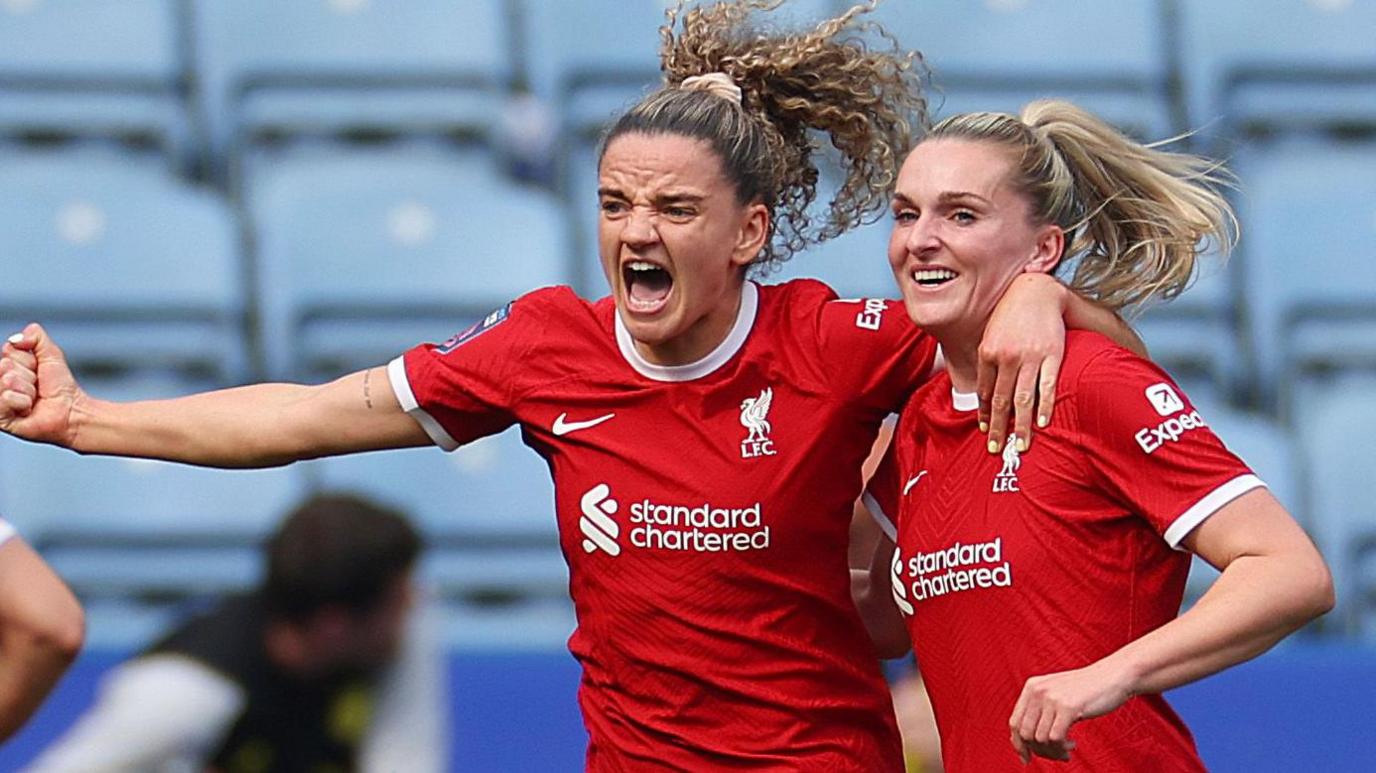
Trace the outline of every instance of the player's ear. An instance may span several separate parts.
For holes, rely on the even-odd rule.
[[[768,240],[770,219],[768,208],[761,202],[757,201],[745,206],[735,246],[732,252],[731,261],[735,266],[747,266],[756,259]]]
[[[1059,263],[1065,247],[1065,235],[1062,228],[1054,224],[1047,224],[1038,229],[1033,253],[1023,267],[1023,273],[1052,273]]]

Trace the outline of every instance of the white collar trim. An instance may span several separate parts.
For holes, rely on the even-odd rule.
[[[977,410],[979,406],[978,394],[973,392],[961,392],[956,390],[953,385],[951,392],[952,398],[952,403],[955,410],[965,412]]]
[[[618,310],[614,310],[614,330],[618,347],[624,359],[641,375],[652,380],[670,382],[689,381],[707,376],[729,361],[743,346],[752,328],[758,309],[758,288],[753,281],[745,281],[742,288],[741,301],[735,322],[725,338],[714,350],[696,362],[678,365],[658,365],[647,361],[639,353],[631,336],[625,327]]]

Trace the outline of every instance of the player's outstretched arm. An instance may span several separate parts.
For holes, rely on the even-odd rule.
[[[1223,572],[1206,594],[1185,614],[1091,665],[1076,670],[1034,677],[1027,681],[1010,719],[1014,745],[1027,759],[1027,742],[1050,744],[1065,754],[1068,730],[1074,722],[1108,713],[1134,695],[1160,693],[1205,677],[1259,655],[1291,633],[1333,608],[1334,596],[1331,576],[1323,558],[1297,523],[1266,489],[1255,489],[1230,502],[1192,531],[1181,543]]]
[[[405,413],[393,394],[384,367],[361,371],[324,385],[262,384],[198,394],[175,399],[125,403],[98,400],[86,394],[73,378],[61,350],[36,323],[7,340],[0,352],[0,430],[27,440],[56,444],[84,453],[155,458],[213,467],[269,467],[303,459],[361,451],[422,445],[430,442],[421,427]]]
[[[84,614],[76,599],[66,586],[31,548],[17,536],[0,543],[0,743],[16,732],[39,706],[77,655],[84,640]]]
[[[1056,384],[1064,352],[1066,328],[1098,332],[1140,356],[1147,357],[1146,347],[1129,325],[1109,309],[1078,295],[1049,274],[1029,273],[1018,277],[1004,294],[993,313],[980,344],[977,390],[979,397],[979,422],[987,428],[991,453],[1000,453],[1008,433],[1009,413],[1013,413],[1012,437],[1026,444],[1031,443],[1033,416],[1040,428],[1049,425],[1054,408]]]

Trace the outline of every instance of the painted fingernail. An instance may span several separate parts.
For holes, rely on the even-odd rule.
[[[1038,417],[1037,424],[1039,428],[1045,428],[1049,423],[1049,418],[1044,415]]]
[[[987,433],[989,429],[989,424],[985,421],[980,421],[979,423],[980,433]]]
[[[999,445],[998,441],[991,439],[988,443],[988,450],[990,454],[998,453],[999,449]]]
[[[8,342],[14,344],[18,344],[22,343],[24,339],[22,333],[16,333],[7,338]]]

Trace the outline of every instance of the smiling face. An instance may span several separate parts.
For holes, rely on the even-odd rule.
[[[1058,226],[1033,222],[1029,198],[1013,186],[1013,159],[1010,152],[992,143],[942,137],[922,142],[910,153],[898,177],[893,207],[895,222],[889,245],[889,259],[911,320],[944,339],[943,344],[964,342],[976,345],[996,304],[1017,274],[1031,271],[1048,272],[1055,267],[1063,246],[1063,233]]]
[[[613,139],[603,155],[599,173],[599,253],[620,317],[644,358],[657,364],[672,365],[696,361],[712,351],[726,336],[735,320],[745,269],[763,247],[768,234],[768,211],[762,203],[738,203],[735,188],[725,174],[720,160],[707,142],[674,134],[627,133]]]

